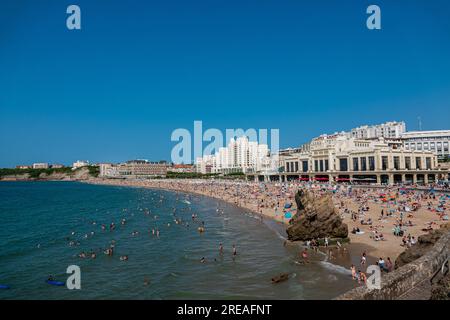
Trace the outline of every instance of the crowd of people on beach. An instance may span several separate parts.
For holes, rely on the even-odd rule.
[[[156,179],[154,180],[125,180],[117,181],[105,180],[98,183],[136,186],[169,190],[203,195],[216,198],[250,210],[260,215],[261,219],[268,217],[285,224],[296,214],[295,194],[301,188],[309,189],[316,197],[331,193],[339,214],[349,228],[349,237],[352,243],[360,243],[370,247],[370,255],[380,257],[372,262],[378,265],[383,272],[391,272],[394,268],[394,264],[391,260],[405,249],[416,244],[420,235],[435,229],[448,221],[448,211],[450,200],[448,186],[439,188],[433,185],[420,189],[415,186],[358,186],[346,184],[336,185],[298,181],[280,182],[267,182],[233,181],[214,179]],[[329,249],[329,237],[321,239],[312,239],[305,244],[307,248],[299,250],[300,258],[304,263],[309,263],[308,249],[315,251],[324,250],[329,260],[334,260],[334,250],[346,250],[346,246],[338,241],[333,247]],[[365,251],[361,256],[360,267],[350,266],[352,277],[360,282],[366,281],[365,271],[368,256]],[[200,262],[206,262],[206,258],[202,257]],[[223,252],[222,243],[218,251]],[[204,226],[199,225],[200,233]],[[233,255],[237,252],[233,246]],[[386,260],[381,256],[387,256]]]

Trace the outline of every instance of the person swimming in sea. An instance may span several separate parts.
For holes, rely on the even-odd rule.
[[[223,255],[223,246],[221,242],[219,245],[219,254],[222,255]]]
[[[304,263],[308,263],[308,255],[307,248],[304,248],[304,249],[301,254],[302,258]]]

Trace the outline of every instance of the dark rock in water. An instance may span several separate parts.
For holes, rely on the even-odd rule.
[[[435,244],[445,233],[450,231],[450,223],[442,225],[439,229],[434,230],[427,234],[422,235],[418,237],[418,242],[414,245],[403,252],[398,256],[395,262],[395,269],[399,268],[419,258],[428,252]]]
[[[282,282],[288,280],[289,276],[289,274],[287,273],[283,273],[279,275],[272,278],[272,283],[277,283]]]
[[[287,229],[288,239],[294,241],[304,241],[314,239],[327,237],[334,238],[346,238],[348,235],[348,226],[343,222],[334,206],[331,195],[327,194],[316,198],[313,193],[305,189],[303,189],[298,191],[295,197],[297,205],[297,214],[290,220],[290,225]]]

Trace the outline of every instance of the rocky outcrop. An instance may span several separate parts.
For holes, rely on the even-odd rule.
[[[305,189],[303,189],[298,191],[295,197],[297,205],[297,214],[291,219],[289,227],[287,229],[288,239],[294,241],[304,241],[314,239],[327,237],[334,238],[346,238],[348,235],[348,226],[343,222],[334,206],[331,195],[329,194],[318,197],[315,197],[313,193]]]
[[[450,231],[444,232],[448,227],[448,223],[447,226],[440,229],[443,233],[437,242],[426,250],[426,253],[419,258],[396,269],[392,272],[382,275],[381,288],[372,290],[365,286],[360,286],[345,293],[336,298],[339,300],[376,300],[399,299],[404,299],[405,296],[421,287],[425,282],[430,281],[437,275],[437,272],[441,272],[444,263],[448,263],[450,256]],[[448,289],[447,276],[436,285],[438,286],[431,287],[431,299],[443,299],[449,294]],[[427,298],[430,292],[419,291],[416,295],[420,294]],[[414,299],[422,299],[422,297],[417,297]]]
[[[96,177],[95,173],[90,172],[89,167],[83,167],[75,170],[67,170],[61,171],[55,170],[47,172],[46,171],[39,173],[39,171],[32,173],[34,174],[26,173],[22,174],[8,175],[0,176],[0,181],[37,181],[35,180],[44,181],[69,181],[88,180],[93,179]]]
[[[419,236],[417,244],[409,248],[403,252],[399,255],[395,262],[395,269],[399,268],[411,262],[416,260],[426,254],[444,234],[450,231],[450,223],[445,224],[440,227],[442,228],[431,231],[430,233]]]

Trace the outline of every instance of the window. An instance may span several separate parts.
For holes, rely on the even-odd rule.
[[[318,160],[315,160],[314,162],[315,168],[315,172],[318,172],[319,171]]]
[[[405,157],[405,168],[408,170],[412,169],[411,168],[411,158],[409,157]]]
[[[368,157],[369,165],[369,170],[371,171],[375,171],[375,158],[374,156],[370,156]]]
[[[367,162],[366,157],[362,157],[360,158],[361,166],[361,171],[367,171]]]
[[[387,170],[388,166],[388,157],[386,156],[382,156],[382,170]]]
[[[302,167],[303,170],[301,171],[306,172],[308,171],[308,161],[302,161],[302,165],[303,169]]]
[[[400,157],[398,156],[394,156],[394,168],[397,170],[401,169],[400,168]]]
[[[340,169],[340,171],[348,171],[348,163],[347,159],[339,159]]]
[[[295,165],[295,172],[298,172],[298,163],[296,160]]]
[[[325,171],[328,171],[329,169],[329,160],[325,160]]]
[[[353,158],[353,171],[359,171],[359,162],[358,160],[360,159],[356,158]]]
[[[320,160],[320,172],[323,172],[324,170],[324,161],[322,160]]]
[[[431,159],[432,158],[428,157],[426,159],[426,169],[431,169]]]
[[[421,169],[422,165],[421,167],[421,159],[420,157],[416,157],[416,169]]]

